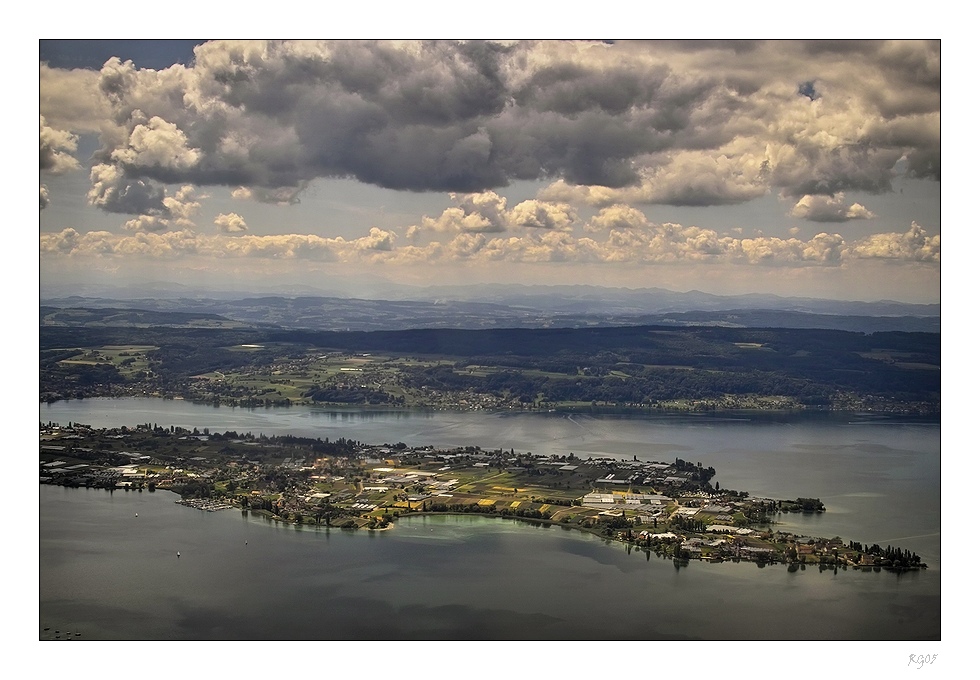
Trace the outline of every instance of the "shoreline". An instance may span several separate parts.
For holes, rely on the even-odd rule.
[[[880,565],[864,565],[842,562],[835,564],[810,560],[802,560],[794,562],[783,560],[773,560],[764,562],[748,557],[717,557],[702,555],[691,555],[687,557],[674,559],[693,560],[706,563],[747,562],[761,566],[784,564],[790,567],[796,566],[805,570],[806,565],[819,566],[821,571],[832,569],[836,572],[838,568],[845,570],[849,569],[864,571],[900,573],[928,571],[928,564],[923,563],[917,566],[906,568],[887,567]],[[549,519],[512,516],[490,513],[413,511],[410,515],[402,515],[397,519],[402,519],[425,516],[471,516],[476,515],[534,525],[553,526],[594,536],[608,543],[614,542],[629,546],[633,549],[667,557],[665,553],[615,537],[605,536],[599,533],[577,525],[572,525]],[[828,541],[833,539],[818,538],[819,541]]]
[[[867,567],[912,572],[929,568],[918,554],[896,547],[799,534],[779,528],[778,517],[784,513],[818,514],[826,510],[819,498],[772,499],[718,486],[714,467],[676,458],[674,462],[551,454],[516,453],[513,449],[484,450],[475,446],[440,449],[431,446],[371,445],[342,438],[332,441],[287,435],[222,434],[146,423],[132,428],[93,428],[79,423],[68,427],[41,424],[41,484],[135,491],[172,490],[181,497],[174,502],[206,512],[237,508],[285,525],[376,531],[388,530],[398,519],[415,515],[470,514],[516,519],[537,526],[557,525],[667,557],[713,561],[752,561],[759,564],[821,565],[825,568]]]
[[[795,561],[783,559],[762,560],[740,555],[730,556],[717,556],[698,554],[690,554],[684,557],[670,556],[664,551],[630,542],[618,536],[605,536],[595,530],[547,518],[524,517],[495,513],[450,511],[444,512],[424,510],[411,512],[397,516],[384,527],[370,527],[366,526],[344,527],[327,523],[323,524],[291,521],[265,510],[246,509],[225,503],[216,503],[202,499],[188,499],[178,498],[175,503],[190,508],[209,512],[238,509],[244,514],[266,517],[276,523],[302,529],[328,530],[383,532],[395,529],[399,520],[420,517],[455,516],[474,516],[515,521],[519,523],[537,526],[557,527],[570,531],[576,531],[602,539],[606,544],[616,543],[666,559],[670,557],[678,564],[685,566],[692,560],[707,564],[731,562],[735,563],[748,562],[761,568],[767,566],[786,565],[789,571],[805,570],[807,566],[816,566],[821,572],[827,570],[851,570],[877,573],[882,571],[899,574],[911,572],[928,571],[928,563],[906,568],[869,564],[859,564],[842,561],[831,563],[804,559]],[[177,493],[169,489],[158,489],[171,493]],[[817,541],[827,541],[832,539],[820,538]]]
[[[748,408],[744,407],[692,408],[657,406],[560,406],[545,408],[455,408],[444,406],[403,406],[392,404],[352,404],[313,402],[282,404],[245,404],[229,401],[218,404],[220,408],[239,409],[250,412],[265,412],[278,409],[309,409],[317,412],[340,413],[479,413],[489,415],[514,416],[523,414],[564,416],[573,415],[616,416],[654,418],[692,417],[709,419],[756,418],[779,420],[823,415],[829,417],[863,417],[904,422],[920,422],[930,424],[941,424],[941,411],[924,412],[914,409],[836,407],[800,405],[796,407]],[[98,395],[38,402],[41,408],[74,402],[135,400],[144,401],[183,401],[196,406],[216,406],[212,401],[173,396],[138,394]]]

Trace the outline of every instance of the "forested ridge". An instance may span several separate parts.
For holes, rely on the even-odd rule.
[[[151,374],[156,390],[175,391],[193,375],[272,363],[288,357],[323,351],[448,359],[437,364],[403,368],[399,379],[409,388],[464,390],[509,396],[529,405],[539,402],[599,402],[639,406],[672,399],[716,399],[725,395],[776,395],[794,399],[801,405],[830,405],[841,392],[895,402],[916,402],[938,412],[940,397],[940,334],[932,333],[886,332],[869,333],[813,329],[753,329],[710,327],[685,328],[650,326],[574,329],[499,329],[477,330],[433,329],[361,332],[335,332],[276,329],[128,328],[40,327],[42,393],[58,395],[73,387],[72,395],[99,385],[119,385],[129,381],[110,365],[86,366],[63,361],[77,348],[125,345],[153,346]],[[358,404],[362,398],[325,385],[310,394],[316,400]],[[371,403],[383,402],[378,391],[361,391]],[[244,345],[260,346],[255,352],[234,351]]]

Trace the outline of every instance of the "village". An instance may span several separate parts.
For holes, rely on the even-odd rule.
[[[681,459],[661,462],[574,454],[545,456],[505,449],[410,447],[402,443],[375,445],[344,439],[330,440],[203,431],[146,424],[131,428],[96,429],[78,423],[66,425],[40,424],[40,483],[74,487],[102,488],[111,493],[175,492],[178,503],[203,511],[235,509],[310,528],[381,531],[395,528],[398,518],[423,513],[475,513],[577,529],[670,560],[679,568],[692,561],[748,561],[761,567],[783,563],[791,571],[804,568],[908,571],[927,567],[916,554],[897,547],[799,535],[779,530],[782,513],[824,513],[824,505],[816,498],[764,499],[713,484],[714,468]]]

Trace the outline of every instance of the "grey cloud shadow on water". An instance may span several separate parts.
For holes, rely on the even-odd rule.
[[[600,546],[580,541],[570,541],[563,546],[563,551],[573,555],[591,560],[602,565],[616,567],[620,572],[627,573],[636,571],[645,567],[647,560],[638,561],[630,559],[624,559],[612,541],[607,541],[608,545]],[[635,549],[638,553],[643,551]],[[625,548],[621,551],[626,553]]]
[[[274,620],[277,632],[281,634],[273,639],[312,639],[335,640],[360,639],[426,640],[545,640],[603,638],[603,631],[589,622],[569,621],[539,613],[530,614],[504,609],[493,609],[454,604],[431,606],[423,604],[413,604],[397,607],[374,599],[341,597],[330,602],[330,613],[325,619],[324,624],[314,635],[300,622],[293,622],[284,611],[281,619]],[[649,639],[649,634],[634,636],[617,629],[613,638],[631,637]]]
[[[65,632],[80,632],[81,636],[74,636],[81,640],[116,640],[179,639],[176,635],[159,634],[151,637],[147,635],[147,623],[154,618],[142,609],[134,609],[97,602],[72,599],[46,602],[40,612],[39,623],[41,628],[40,639],[55,639],[54,631],[59,631],[65,640]],[[166,628],[161,625],[161,631]],[[112,624],[107,626],[106,621]]]
[[[489,610],[460,605],[433,605],[415,604],[399,607],[370,598],[340,596],[324,599],[319,614],[298,616],[295,610],[286,603],[281,607],[264,613],[238,617],[229,616],[217,608],[185,605],[180,618],[178,639],[322,640],[386,639],[465,640],[494,639],[541,639],[541,632],[561,628],[562,620],[543,614],[526,614],[505,610]]]

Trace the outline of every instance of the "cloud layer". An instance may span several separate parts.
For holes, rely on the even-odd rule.
[[[821,233],[808,240],[759,236],[744,238],[722,235],[712,230],[673,224],[654,224],[624,205],[604,209],[591,221],[596,237],[577,237],[561,230],[532,228],[519,235],[496,235],[492,232],[461,229],[445,242],[433,241],[420,246],[406,241],[392,231],[372,227],[366,236],[354,239],[293,234],[260,236],[247,234],[244,220],[237,214],[222,214],[215,221],[219,235],[203,235],[192,230],[166,231],[155,226],[154,217],[131,228],[135,235],[119,235],[104,231],[81,234],[72,228],[39,237],[42,256],[104,257],[142,255],[163,258],[192,255],[221,259],[256,258],[403,264],[470,262],[539,262],[665,264],[714,264],[839,266],[868,259],[938,264],[940,260],[940,238],[913,222],[906,233],[887,233],[847,242],[840,234]]]
[[[579,282],[585,271],[629,285],[685,279],[691,287],[732,275],[779,292],[785,280],[834,282],[845,296],[870,281],[881,290],[919,285],[938,297],[941,250],[937,185],[940,178],[940,45],[938,41],[544,42],[217,41],[196,47],[194,61],[160,69],[143,69],[114,56],[96,70],[41,67],[39,148],[42,263],[52,271],[183,270],[223,277],[234,271],[250,281],[262,271],[272,278],[303,270],[317,274],[345,264],[353,275],[388,277],[397,272],[419,284],[440,271],[482,271],[514,281],[536,270],[543,281]]]
[[[896,175],[940,179],[940,42],[626,42],[611,44],[592,42],[244,42],[210,42],[196,48],[194,63],[160,70],[137,69],[132,62],[110,58],[98,74],[41,67],[42,115],[57,116],[57,129],[41,123],[41,171],[62,172],[76,167],[74,135],[91,130],[98,115],[101,144],[91,170],[91,203],[107,211],[169,219],[168,185],[226,186],[259,201],[288,204],[315,178],[343,176],[390,189],[478,194],[516,180],[554,180],[539,200],[607,206],[618,204],[724,205],[748,201],[773,191],[794,203],[793,214],[816,222],[861,219],[864,208],[845,204],[846,191],[888,192]],[[529,204],[510,216],[531,226],[562,230],[564,218],[545,205]],[[463,231],[489,233],[501,230],[492,213],[478,211]]]

